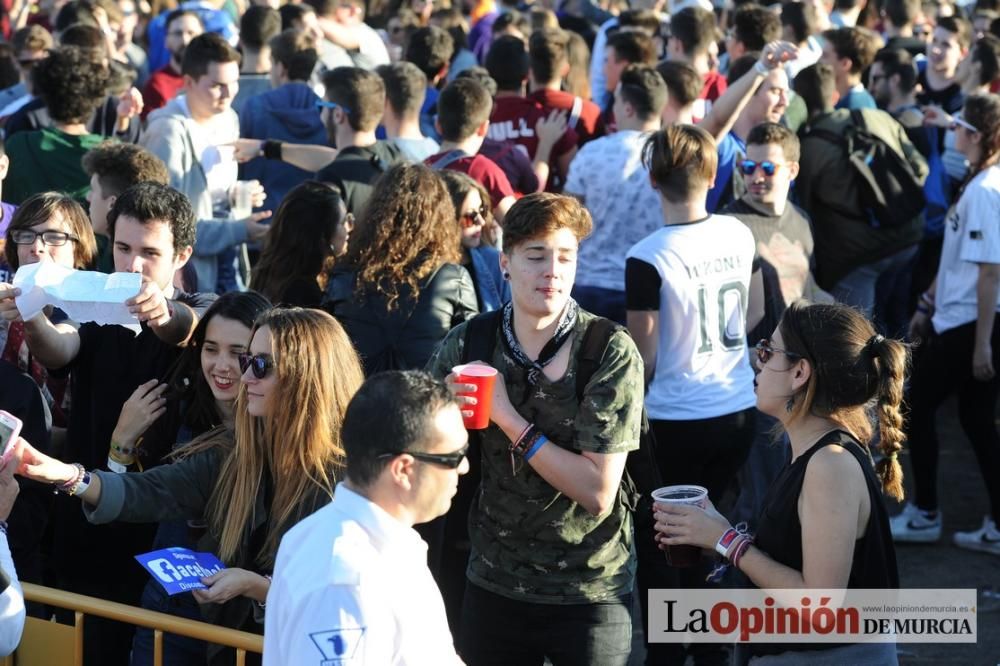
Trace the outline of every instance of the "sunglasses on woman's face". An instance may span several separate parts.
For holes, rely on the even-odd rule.
[[[274,361],[269,355],[263,354],[252,355],[245,352],[238,355],[238,362],[241,370],[241,374],[245,374],[248,368],[250,368],[254,377],[263,380],[267,375],[269,370],[274,367]]]
[[[785,355],[789,360],[794,361],[802,357],[798,354],[777,348],[771,346],[770,339],[762,339],[754,346],[759,364],[762,366],[767,364],[775,353],[779,353]]]
[[[485,224],[485,212],[481,209],[479,210],[469,211],[462,214],[460,221],[461,226],[464,228],[469,228],[471,227]]]
[[[781,165],[777,163],[767,160],[759,162],[756,162],[752,160],[743,160],[740,164],[740,168],[742,173],[747,176],[751,176],[755,173],[758,166],[760,167],[766,176],[770,177],[774,175],[776,171]]]
[[[382,458],[405,454],[409,455],[415,459],[423,462],[435,464],[451,469],[455,469],[459,467],[468,454],[469,446],[468,444],[461,449],[452,453],[446,454],[435,454],[411,451],[396,451],[385,453],[378,457]]]

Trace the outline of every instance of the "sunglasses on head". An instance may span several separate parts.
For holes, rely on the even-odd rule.
[[[770,339],[761,339],[754,347],[760,366],[766,365],[775,353],[779,353],[784,355],[791,360],[802,359],[801,355],[771,346]]]
[[[758,166],[762,169],[765,175],[769,177],[774,175],[780,164],[765,160],[760,162],[756,162],[752,160],[743,160],[740,164],[740,169],[743,174],[749,176],[753,175],[755,173]]]
[[[332,102],[324,100],[318,100],[314,103],[318,111],[322,111],[324,108],[335,109],[339,109],[346,115],[350,116],[350,110],[342,105]]]
[[[434,454],[422,452],[408,451],[394,451],[385,453],[379,456],[380,458],[391,457],[406,454],[419,461],[439,465],[451,469],[455,469],[459,467],[468,454],[469,446],[467,443],[462,449],[448,454]]]
[[[980,131],[975,126],[962,118],[961,114],[958,114],[953,117],[950,128],[953,131],[960,127],[972,133],[977,133]]]
[[[252,374],[258,379],[264,379],[267,375],[269,370],[274,367],[274,361],[269,355],[263,354],[252,355],[245,352],[238,355],[238,362],[241,370],[241,374],[245,374],[248,368],[252,369]]]

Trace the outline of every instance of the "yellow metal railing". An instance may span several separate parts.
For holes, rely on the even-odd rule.
[[[29,583],[23,583],[25,600],[74,611],[74,625],[69,625],[28,617],[21,643],[14,655],[0,659],[0,666],[59,666],[66,665],[83,666],[83,625],[86,614],[154,630],[154,666],[162,666],[163,634],[167,632],[236,649],[236,666],[245,666],[247,652],[263,654],[263,636],[151,611],[128,605],[63,591]]]

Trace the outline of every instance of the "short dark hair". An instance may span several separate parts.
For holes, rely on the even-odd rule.
[[[496,35],[506,30],[507,28],[512,27],[523,34],[529,34],[532,32],[530,19],[526,14],[516,9],[510,9],[510,10],[498,16],[491,27],[491,35]]]
[[[141,182],[154,182],[163,185],[169,185],[169,173],[163,161],[150,151],[136,144],[113,141],[105,141],[88,151],[82,158],[82,166],[88,176],[97,176],[102,192],[106,196],[117,196],[130,187]]]
[[[164,25],[165,33],[168,33],[170,29],[170,25],[176,20],[182,17],[187,16],[194,18],[202,27],[204,30],[204,23],[198,13],[189,9],[176,9],[168,13]]]
[[[979,84],[986,85],[997,79],[1000,74],[1000,38],[988,32],[973,44],[971,53],[972,61],[980,63]]]
[[[690,56],[707,52],[710,45],[715,40],[717,28],[715,16],[713,12],[701,7],[691,6],[683,9],[672,16],[670,23],[670,39],[678,39],[685,55]]]
[[[642,152],[642,161],[661,195],[668,201],[674,203],[686,202],[701,189],[707,189],[715,177],[718,164],[717,148],[713,139],[706,130],[692,125],[676,124],[655,132],[647,139]]]
[[[647,34],[643,32],[627,30],[617,32],[609,37],[607,41],[607,47],[613,50],[618,60],[624,60],[630,63],[639,64],[655,64],[656,56],[652,38]]]
[[[292,24],[297,22],[301,22],[307,14],[315,14],[315,10],[311,6],[304,4],[283,4],[278,10],[282,23],[282,31],[299,27]]]
[[[434,419],[441,410],[457,403],[445,384],[422,370],[381,372],[367,379],[353,396],[346,410],[341,430],[346,459],[346,474],[350,481],[361,487],[368,487],[375,482],[392,459],[390,454],[402,451],[426,451],[432,431]]]
[[[535,80],[541,83],[548,83],[559,78],[560,69],[568,62],[568,56],[569,34],[560,29],[544,29],[535,32],[530,36],[528,45],[529,67]]]
[[[404,61],[400,61],[392,64],[379,66],[376,71],[381,77],[385,85],[386,95],[389,105],[395,113],[401,116],[407,116],[419,113],[426,97],[427,77],[419,68],[412,63]]]
[[[703,79],[690,64],[677,61],[662,61],[657,66],[657,70],[664,81],[668,91],[669,98],[682,108],[686,107],[694,103],[699,98],[704,85]]]
[[[812,35],[818,33],[819,17],[815,6],[809,3],[790,0],[782,4],[780,19],[782,26],[790,27],[796,44],[804,42]]]
[[[281,17],[277,10],[265,5],[252,5],[245,11],[240,20],[240,26],[239,30],[240,42],[244,47],[255,51],[259,51],[273,38],[281,32]]]
[[[185,47],[181,70],[183,75],[189,76],[196,81],[207,73],[210,64],[241,63],[241,54],[235,49],[219,34],[208,32],[197,36]]]
[[[16,58],[22,51],[29,50],[48,50],[54,47],[54,41],[51,34],[43,27],[37,24],[28,26],[18,29],[12,36],[11,43]]]
[[[132,186],[122,192],[116,199],[108,214],[108,229],[110,238],[114,243],[116,222],[123,215],[134,219],[143,224],[147,224],[155,221],[167,223],[171,229],[175,255],[194,245],[196,217],[190,202],[185,195],[169,186],[157,183],[143,182]]]
[[[98,24],[94,14],[94,4],[86,0],[72,0],[62,6],[56,16],[53,27],[57,33],[61,33],[74,25],[85,25],[93,27],[97,27]]]
[[[908,93],[914,90],[917,80],[917,68],[910,53],[900,48],[886,48],[877,52],[873,61],[880,64],[886,77],[899,76],[899,85],[901,93]]]
[[[355,67],[339,67],[324,73],[323,82],[326,89],[325,94],[327,100],[346,108],[350,127],[356,131],[370,131],[376,128],[384,111],[386,92],[382,78],[375,72]]]
[[[831,45],[838,58],[849,58],[852,62],[850,73],[861,73],[871,64],[878,49],[877,36],[863,28],[853,27],[842,27],[835,29],[828,30],[823,33],[824,39]]]
[[[886,17],[896,28],[907,26],[912,24],[920,14],[922,7],[921,0],[883,0],[882,9]]]
[[[288,78],[292,81],[309,81],[318,60],[318,51],[315,37],[309,32],[291,29],[281,32],[270,39],[269,44],[273,61],[279,63],[285,68]]]
[[[796,94],[801,97],[806,105],[809,117],[831,110],[833,106],[832,96],[836,89],[835,75],[832,68],[829,64],[820,62],[803,69],[795,77],[793,83],[793,89]]]
[[[645,33],[652,37],[658,34],[661,26],[661,22],[658,14],[650,9],[628,9],[619,13],[618,24],[621,28],[631,28]]]
[[[749,52],[731,62],[727,75],[727,84],[732,85],[755,66],[755,64],[759,59],[761,55],[757,52]]]
[[[455,79],[466,78],[480,83],[487,91],[491,98],[495,97],[498,90],[497,82],[490,76],[488,71],[484,67],[478,66],[473,66],[457,74]]]
[[[527,77],[529,72],[529,59],[524,40],[512,35],[503,35],[493,42],[486,57],[485,64],[487,71],[496,82],[499,90],[508,91],[519,91]]]
[[[42,98],[53,120],[63,123],[85,122],[103,102],[107,94],[110,81],[110,73],[101,55],[91,49],[84,49],[74,46],[63,46],[51,51],[47,57],[33,67],[32,78],[36,91]]]
[[[732,26],[734,39],[742,43],[747,51],[761,51],[767,43],[780,39],[782,30],[780,18],[773,12],[768,9],[756,4],[744,4],[737,9],[733,16]]]
[[[504,218],[504,232],[502,241],[504,253],[509,254],[521,243],[544,236],[564,228],[569,229],[580,242],[592,233],[593,223],[590,213],[575,197],[542,192],[530,194],[520,199],[511,206]]]
[[[78,23],[70,26],[60,34],[60,44],[63,46],[75,46],[86,49],[97,49],[101,50],[105,49],[105,43],[104,36],[100,29],[95,26],[87,25],[82,23]]]
[[[646,121],[659,116],[667,102],[668,92],[665,82],[656,69],[647,65],[630,64],[624,69],[620,78],[620,93],[623,101],[631,105],[641,120]]]
[[[447,141],[461,141],[471,136],[480,125],[489,119],[492,109],[492,99],[486,88],[480,83],[470,77],[457,77],[454,81],[446,86],[439,96],[438,107],[438,122],[440,126],[442,138]]]
[[[972,35],[972,26],[967,20],[959,16],[949,16],[947,17],[941,17],[936,20],[936,26],[956,35],[959,45],[963,48],[968,48],[971,43]]]
[[[413,63],[423,71],[429,81],[440,75],[442,71],[449,63],[455,50],[455,45],[451,35],[445,30],[436,26],[428,26],[416,30],[410,36],[405,52],[405,60]]]
[[[746,145],[779,145],[786,160],[790,162],[798,162],[801,154],[800,142],[796,134],[786,127],[780,124],[771,122],[764,122],[753,127],[747,135]]]

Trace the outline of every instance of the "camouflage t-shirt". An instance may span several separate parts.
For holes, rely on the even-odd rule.
[[[578,604],[612,599],[632,591],[636,560],[632,554],[632,524],[622,490],[609,513],[596,517],[552,486],[519,458],[515,474],[512,469],[509,452],[510,440],[495,423],[482,432],[482,481],[468,518],[471,546],[468,579],[488,591],[517,600],[554,604]],[[505,354],[499,335],[490,363],[500,371],[512,403],[523,417],[537,426],[554,444],[575,452],[616,453],[638,449],[643,395],[643,368],[640,355],[627,332],[619,331],[612,336],[599,367],[586,386],[582,405],[576,401],[576,362],[584,334],[594,315],[581,311],[574,331],[570,366],[562,378],[554,382],[543,376],[526,401],[527,373]],[[450,331],[427,366],[435,377],[444,378],[461,360],[465,323]]]

